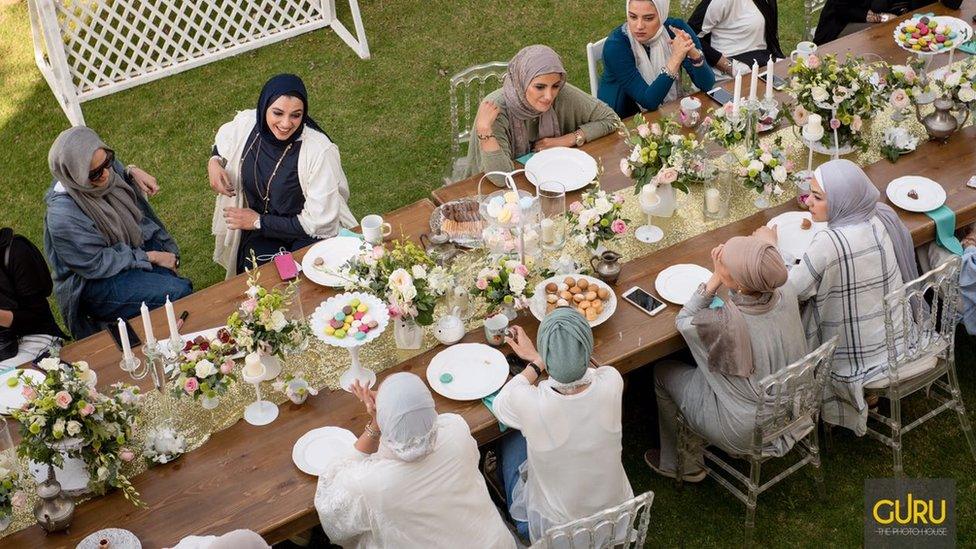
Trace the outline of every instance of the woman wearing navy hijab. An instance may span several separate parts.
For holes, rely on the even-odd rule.
[[[356,221],[347,204],[349,190],[337,146],[309,115],[307,94],[303,81],[295,75],[281,74],[270,79],[262,90],[256,110],[242,111],[218,130],[208,168],[210,186],[218,195],[212,226],[215,242],[214,260],[225,267],[228,278],[249,268],[252,252],[259,264],[269,261],[280,251],[296,251],[320,239],[335,236],[340,228],[356,226]]]

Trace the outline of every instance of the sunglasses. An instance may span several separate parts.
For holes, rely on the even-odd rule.
[[[95,181],[101,178],[105,170],[109,169],[113,164],[115,159],[113,150],[109,149],[104,149],[106,153],[106,157],[102,164],[88,173],[89,181]]]

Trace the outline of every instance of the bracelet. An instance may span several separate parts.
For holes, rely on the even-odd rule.
[[[697,68],[702,66],[704,64],[705,60],[704,56],[700,54],[697,60],[692,59],[691,58],[692,66]]]
[[[495,137],[493,134],[487,134],[483,135],[481,134],[477,134],[477,138],[481,141],[486,141]]]
[[[533,362],[529,362],[526,367],[529,367],[534,371],[537,376],[537,378],[542,376],[542,371],[538,365]]]
[[[366,434],[369,438],[374,439],[380,439],[380,432],[373,429],[372,424],[372,419],[366,425],[364,429],[364,434]]]
[[[668,67],[661,67],[660,72],[660,74],[668,76],[669,78],[673,80],[677,80],[678,76],[674,73],[670,72],[667,68]]]

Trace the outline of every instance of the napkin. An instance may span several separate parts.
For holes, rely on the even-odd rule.
[[[363,239],[363,234],[357,233],[345,228],[341,228],[338,233],[338,236],[343,237],[353,237]]]
[[[526,165],[529,159],[530,159],[534,156],[535,152],[529,152],[524,155],[517,158],[516,160],[522,164],[522,165]]]
[[[957,255],[962,255],[963,251],[960,241],[956,238],[954,233],[955,229],[956,216],[951,209],[944,205],[936,209],[925,213],[936,222],[936,240],[938,244],[947,250]]]
[[[494,417],[493,402],[499,391],[496,392],[483,398],[482,401],[486,407],[492,414]],[[504,424],[499,420],[498,425],[501,432],[507,431],[508,426]]]

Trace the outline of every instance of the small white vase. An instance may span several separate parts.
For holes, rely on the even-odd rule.
[[[73,437],[49,444],[52,449],[57,450],[62,454],[63,462],[62,467],[54,467],[55,477],[64,491],[78,493],[87,491],[90,478],[85,462],[81,458],[69,457],[69,453],[80,450],[84,442],[81,438]],[[36,482],[41,483],[47,478],[48,470],[48,465],[30,461],[29,468]]]
[[[510,323],[515,321],[518,316],[518,312],[513,304],[507,304],[503,303],[498,309],[498,313],[502,314],[508,319]]]
[[[290,401],[297,405],[304,403],[307,399],[309,395],[308,390],[309,385],[304,379],[296,379],[289,382],[287,386],[288,390],[288,397]],[[299,390],[304,389],[306,390],[300,395]]]
[[[200,398],[201,407],[207,410],[211,410],[215,408],[219,405],[219,397],[216,396],[211,398],[211,397],[204,396]]]
[[[394,337],[397,348],[402,349],[419,349],[422,344],[424,333],[423,327],[417,324],[415,320],[411,318],[400,317],[395,320],[394,325]]]

